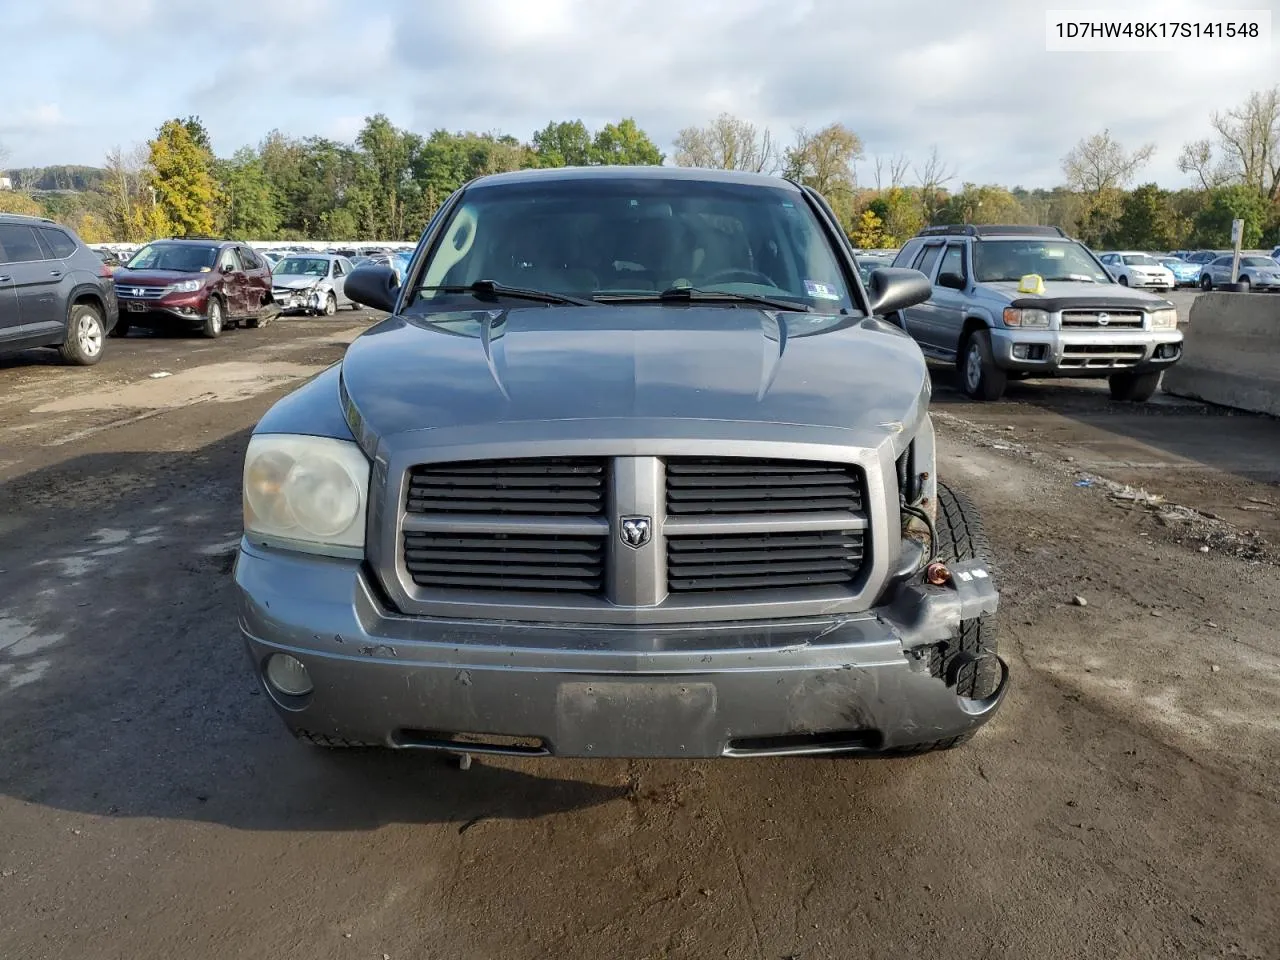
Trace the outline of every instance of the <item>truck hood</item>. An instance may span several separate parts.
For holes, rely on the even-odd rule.
[[[1038,300],[1049,301],[1045,309],[1061,309],[1060,303],[1068,303],[1073,307],[1088,307],[1095,304],[1101,307],[1119,307],[1128,306],[1132,309],[1155,309],[1168,302],[1154,294],[1115,283],[1096,283],[1065,281],[1045,282],[1043,295],[1018,293],[1019,282],[984,283],[983,287],[996,293],[1011,303],[1017,301],[1031,307]]]
[[[865,436],[900,432],[923,413],[929,383],[924,359],[915,343],[895,328],[876,320],[725,307],[602,305],[598,307],[560,306],[452,312],[421,318],[392,316],[352,342],[341,366],[344,399],[360,422],[360,434],[386,437],[405,432],[506,422],[626,418],[764,422],[856,430]]]

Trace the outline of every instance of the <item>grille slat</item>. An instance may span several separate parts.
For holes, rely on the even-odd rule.
[[[668,542],[668,587],[674,593],[763,589],[780,590],[852,583],[861,572],[864,556],[864,537],[861,531],[786,534],[727,534],[716,537],[685,538],[673,537]]]
[[[777,460],[714,458],[682,458],[667,461],[667,511],[671,516],[777,514],[797,515],[837,511],[859,513],[863,508],[861,475],[857,467],[850,465]]]
[[[606,472],[605,461],[580,458],[541,458],[525,460],[486,461],[425,465],[414,468],[409,473],[406,509],[408,513],[483,514],[538,516],[604,516]]]
[[[406,532],[404,536],[404,565],[416,585],[432,589],[462,589],[508,591],[549,591],[561,593],[598,594],[604,581],[604,540],[546,535],[524,535],[509,537],[502,534],[441,534],[422,532]]]

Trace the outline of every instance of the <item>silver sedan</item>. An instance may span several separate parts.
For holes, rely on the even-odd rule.
[[[1247,255],[1240,258],[1238,277],[1238,282],[1243,290],[1280,290],[1280,264],[1269,257]],[[1220,257],[1205,265],[1201,275],[1201,289],[1208,290],[1230,284],[1233,257],[1229,255]]]
[[[316,315],[332,315],[345,306],[358,310],[360,306],[348,298],[345,292],[345,279],[353,268],[351,262],[344,257],[329,254],[317,253],[313,254],[292,254],[281,259],[273,268],[273,297],[284,313],[301,311]]]

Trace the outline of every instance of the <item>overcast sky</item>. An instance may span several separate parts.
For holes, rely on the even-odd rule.
[[[550,120],[582,118],[590,128],[631,115],[669,155],[676,131],[727,110],[789,137],[793,127],[842,121],[863,137],[869,159],[858,166],[861,182],[871,181],[870,157],[906,153],[921,160],[934,143],[965,180],[1048,187],[1061,181],[1060,158],[1078,139],[1106,127],[1125,144],[1157,143],[1158,149],[1144,177],[1172,187],[1190,182],[1174,164],[1182,142],[1208,135],[1208,114],[1238,104],[1251,91],[1280,83],[1280,45],[1253,43],[1172,53],[1048,53],[1045,49],[1045,9],[1105,5],[1160,20],[1201,19],[1231,8],[1269,9],[1280,27],[1280,0],[1072,4],[1066,0],[891,0],[422,0],[218,0],[63,0],[57,3],[0,0],[5,49],[0,61],[0,139],[11,166],[75,163],[101,165],[106,149],[145,141],[165,118],[196,113],[205,121],[219,156],[256,142],[270,130],[350,140],[365,116],[379,111],[410,130],[499,130],[525,139]]]

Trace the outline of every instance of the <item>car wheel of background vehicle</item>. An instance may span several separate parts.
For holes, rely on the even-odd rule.
[[[1210,291],[1212,288],[1212,279],[1207,275],[1202,275],[1200,282],[1200,286],[1203,291]]]
[[[76,304],[71,307],[66,339],[60,349],[60,354],[65,361],[77,365],[94,365],[101,359],[105,335],[102,318],[97,308],[89,304]]]
[[[1239,292],[1251,293],[1251,279],[1246,275],[1239,277],[1236,285]]]
[[[961,355],[960,374],[964,391],[971,398],[986,401],[998,401],[1004,393],[1007,382],[1007,375],[995,365],[990,340],[990,333],[986,330],[977,330],[971,334]]]
[[[332,316],[336,314],[337,310],[336,298],[333,292],[330,292],[327,297],[324,308],[324,315],[328,316]]]
[[[206,313],[201,330],[202,335],[207,338],[216,338],[222,333],[224,313],[221,301],[216,297],[210,297],[206,309]]]
[[[114,338],[123,338],[127,336],[131,328],[131,324],[123,320],[119,320],[109,335]]]
[[[1162,370],[1136,374],[1113,374],[1109,379],[1110,394],[1113,400],[1125,402],[1145,402],[1153,396],[1160,383]]]
[[[990,561],[990,545],[977,507],[967,496],[940,482],[937,486],[937,516],[935,527],[938,538],[938,559],[944,563],[978,559],[987,561],[993,575],[999,573]],[[998,654],[997,614],[989,614],[962,622],[951,639],[934,647],[930,654],[929,671],[934,678],[945,680],[959,658]],[[980,663],[960,666],[954,689],[958,696],[981,699],[994,693],[1000,680],[1000,669],[980,669]],[[974,736],[972,732],[953,737],[904,747],[893,752],[899,754],[913,754],[957,747],[969,741]]]
[[[1122,274],[1119,278],[1118,281],[1120,285],[1127,286],[1129,285],[1127,275]]]

